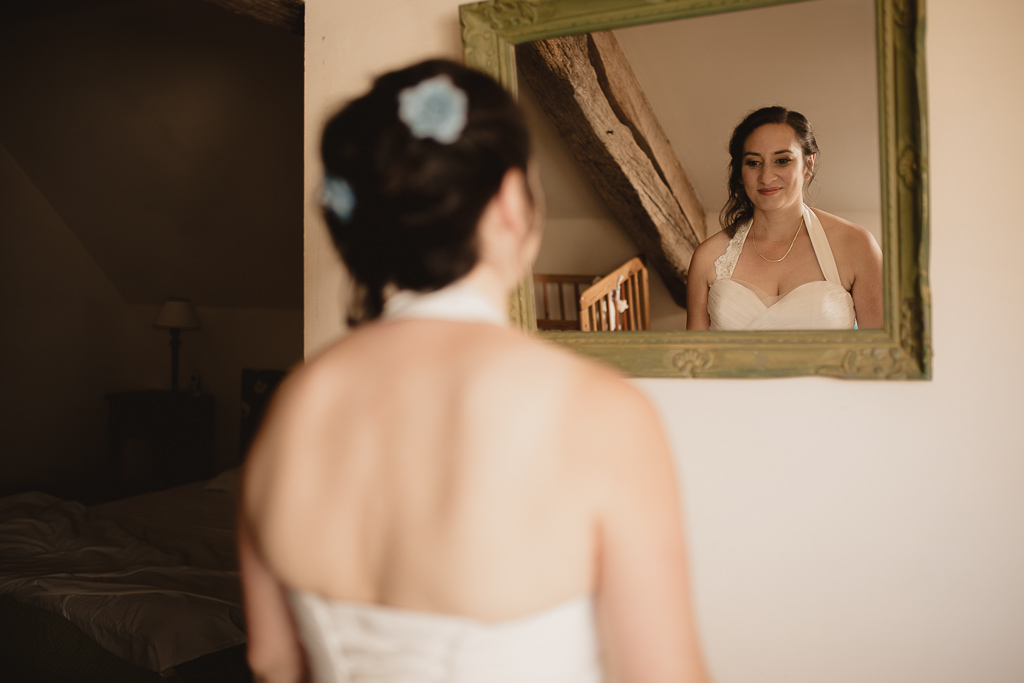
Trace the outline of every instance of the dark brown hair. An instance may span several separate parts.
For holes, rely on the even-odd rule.
[[[730,140],[728,149],[730,157],[728,187],[729,197],[720,214],[720,222],[724,231],[732,238],[738,227],[752,219],[754,207],[745,190],[742,177],[744,150],[746,139],[760,126],[768,124],[785,124],[792,128],[803,153],[805,165],[810,157],[819,151],[810,123],[803,115],[780,106],[771,106],[756,110],[747,115],[734,130]],[[812,175],[807,182],[813,180],[815,170],[812,166]]]
[[[352,190],[355,205],[344,219],[325,206],[324,214],[333,241],[357,285],[349,317],[350,324],[378,317],[382,310],[385,288],[389,285],[421,291],[437,290],[467,274],[477,262],[476,226],[488,202],[496,194],[507,171],[515,167],[526,171],[531,143],[523,114],[510,95],[493,79],[480,71],[446,60],[430,60],[380,76],[368,93],[348,104],[326,124],[320,148],[326,177],[344,180]],[[446,144],[430,137],[416,138],[398,115],[400,91],[439,75],[445,75],[468,97],[467,123],[456,140]]]

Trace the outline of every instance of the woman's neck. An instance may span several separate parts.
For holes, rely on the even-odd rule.
[[[797,205],[767,212],[755,208],[752,223],[752,228],[758,240],[767,241],[787,242],[792,239],[794,230],[798,227],[803,218],[803,203]]]

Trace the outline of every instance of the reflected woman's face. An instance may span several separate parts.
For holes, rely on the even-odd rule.
[[[788,208],[803,203],[803,188],[811,173],[811,167],[805,161],[794,130],[784,122],[761,125],[750,134],[744,144],[744,156],[742,162],[742,179],[747,195],[757,210],[768,212]],[[813,164],[813,155],[808,161]]]

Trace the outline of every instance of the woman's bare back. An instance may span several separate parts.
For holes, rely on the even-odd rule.
[[[587,425],[601,424],[599,395],[624,382],[615,376],[516,332],[488,325],[415,320],[388,322],[363,328],[303,369],[283,388],[275,413],[250,458],[250,499],[254,514],[263,518],[259,542],[273,569],[287,585],[331,597],[496,620],[517,617],[594,590],[600,452],[615,430],[588,430]]]

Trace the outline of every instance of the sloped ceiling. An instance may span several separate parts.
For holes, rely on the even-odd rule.
[[[187,297],[204,306],[297,309],[302,307],[302,140],[303,38],[199,0],[64,0],[20,12],[0,28],[0,140],[129,303],[158,303],[171,296]],[[5,229],[28,229],[32,226],[1,226]]]

